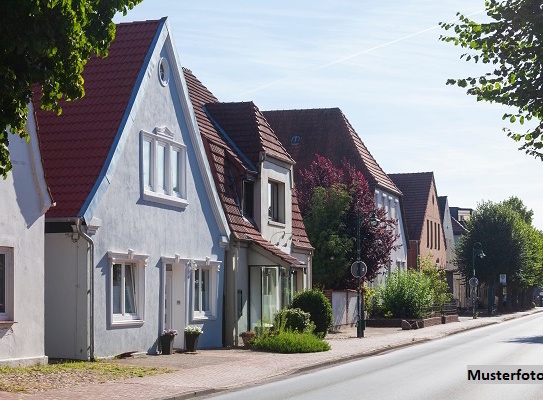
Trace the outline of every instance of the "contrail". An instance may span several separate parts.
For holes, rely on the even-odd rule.
[[[397,43],[422,34],[440,27],[436,25],[402,37],[364,50],[348,56],[314,67],[310,67],[303,70],[280,79],[275,80],[246,91],[239,94],[238,97],[241,97],[247,94],[252,93],[289,80],[309,71],[314,71],[326,68],[333,65],[339,64],[346,61],[374,51]],[[469,17],[478,14],[484,11],[484,10],[477,11],[465,16]],[[457,18],[448,22],[449,24],[459,20]]]

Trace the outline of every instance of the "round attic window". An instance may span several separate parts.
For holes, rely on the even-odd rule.
[[[158,75],[159,73],[159,80],[162,85],[165,86],[168,84],[169,80],[170,71],[168,62],[165,58],[161,58],[159,62]]]

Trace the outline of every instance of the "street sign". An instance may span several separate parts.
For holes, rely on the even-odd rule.
[[[367,266],[364,262],[360,261],[361,266],[360,267],[360,277],[358,274],[358,261],[355,261],[351,266],[351,274],[356,278],[365,276],[367,272]]]
[[[505,285],[506,283],[506,274],[500,274],[500,284]]]
[[[478,279],[475,277],[473,277],[469,279],[469,285],[473,288],[477,287],[479,283]]]

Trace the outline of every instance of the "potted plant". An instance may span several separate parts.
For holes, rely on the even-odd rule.
[[[196,352],[199,337],[203,332],[202,328],[198,326],[187,326],[184,331],[185,335],[185,337],[186,351],[191,352]]]
[[[254,331],[247,331],[241,333],[240,336],[242,338],[243,342],[245,348],[249,348],[250,341],[253,339],[256,334],[256,332]]]
[[[173,346],[174,338],[178,335],[178,331],[173,329],[167,329],[165,330],[164,330],[160,338],[161,348],[163,356],[164,355],[169,355],[173,353]]]

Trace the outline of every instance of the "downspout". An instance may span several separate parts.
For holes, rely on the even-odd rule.
[[[234,315],[235,319],[234,330],[235,333],[234,338],[234,346],[238,347],[239,323],[239,317],[240,319],[238,308],[239,306],[237,296],[237,282],[238,276],[237,276],[239,269],[239,254],[240,242],[236,241],[235,253],[234,260],[234,270],[232,274],[233,283],[234,287],[233,293],[234,299]],[[243,304],[243,293],[242,295],[242,306]]]
[[[90,299],[89,322],[90,326],[89,339],[90,340],[89,347],[89,356],[91,361],[95,361],[94,352],[94,286],[94,243],[91,237],[86,234],[82,229],[81,223],[83,218],[78,216],[75,220],[77,233],[84,238],[84,240],[88,242],[89,246],[90,254],[90,287],[89,291]]]

